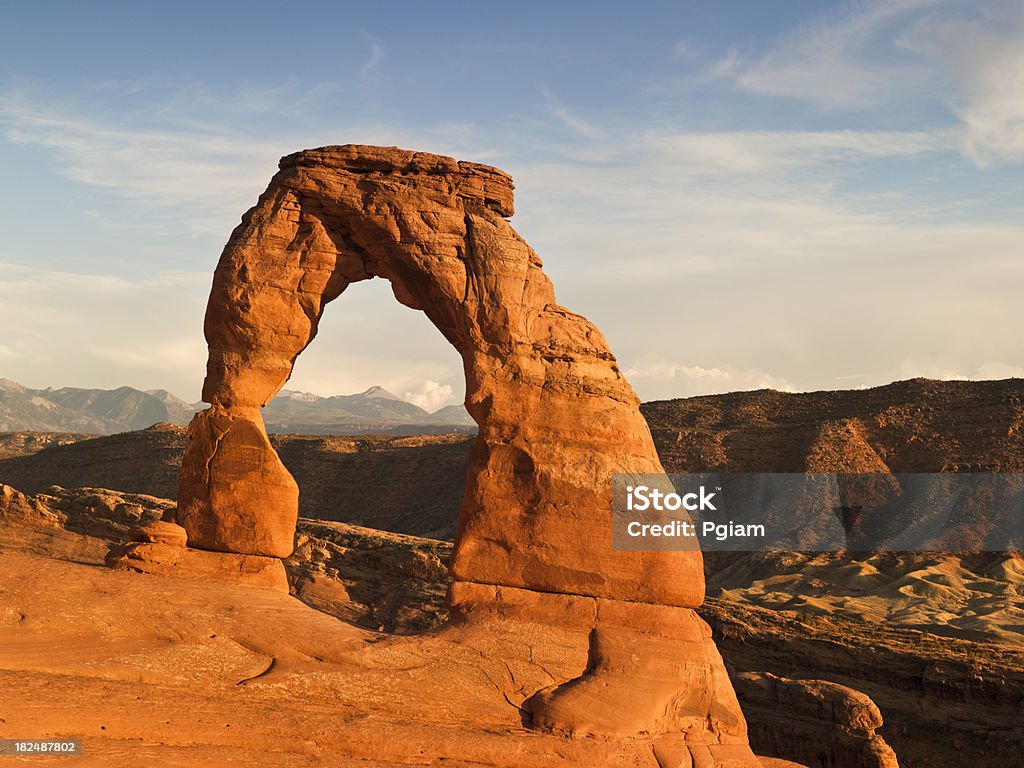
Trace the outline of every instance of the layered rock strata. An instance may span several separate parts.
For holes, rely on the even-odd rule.
[[[106,564],[114,569],[153,574],[196,578],[223,584],[233,584],[265,588],[288,593],[289,585],[284,563],[276,557],[207,551],[188,547],[186,530],[173,522],[158,520],[130,531],[131,541],[111,547],[105,559]]]
[[[757,726],[752,733],[753,738],[773,753],[796,757],[809,766],[856,766],[860,768],[899,768],[897,757],[891,748],[877,731],[883,726],[883,719],[877,706],[866,694],[836,683],[820,680],[793,680],[766,673],[744,673],[737,677],[737,688],[749,711],[756,711]]]

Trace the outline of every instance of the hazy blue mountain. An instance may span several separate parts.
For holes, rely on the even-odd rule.
[[[109,390],[65,387],[58,389],[30,389],[7,379],[0,379],[0,432],[31,431],[109,434],[140,429],[162,422],[186,425],[197,410],[207,407],[204,403],[189,403],[163,389],[141,391],[127,386]],[[361,393],[327,397],[283,389],[263,411],[268,431],[277,433],[352,434],[387,432],[405,434],[418,432],[471,431],[475,426],[462,406],[447,406],[432,414],[377,385]]]
[[[195,403],[189,403],[164,389],[146,390],[147,394],[162,402],[167,410],[168,418],[164,420],[175,424],[188,424],[195,412],[207,408],[206,404],[201,402]]]
[[[3,378],[0,382],[0,431],[82,432],[107,434],[140,429],[158,422],[187,423],[194,411],[188,404],[172,403],[172,408],[162,399],[130,387],[122,387],[112,390],[73,388],[67,387],[59,389],[31,389]]]
[[[67,387],[55,390],[48,389],[40,393],[40,396],[64,408],[85,416],[93,417],[112,427],[114,431],[140,429],[162,421],[168,421],[170,415],[166,406],[158,399],[144,392],[126,386],[110,390],[71,388]]]
[[[357,434],[361,431],[390,431],[401,426],[451,426],[465,427],[473,424],[462,406],[453,406],[432,414],[421,408],[405,401],[381,387],[374,386],[361,393],[326,397],[283,389],[264,409],[264,418],[268,431],[310,434]]]
[[[430,423],[443,424],[460,425],[470,427],[474,427],[477,425],[462,404],[446,406],[430,414]]]

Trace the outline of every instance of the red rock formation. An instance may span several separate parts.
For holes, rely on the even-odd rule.
[[[111,548],[105,559],[106,564],[114,569],[153,574],[190,577],[225,584],[235,584],[273,589],[285,593],[289,593],[289,583],[283,562],[279,558],[244,554],[212,552],[187,547],[187,534],[183,527],[165,520],[156,520],[131,531],[131,541]]]
[[[704,598],[700,552],[615,552],[610,541],[611,474],[663,471],[637,400],[599,331],[584,318],[558,305],[539,258],[505,220],[513,213],[511,178],[496,169],[439,156],[390,148],[343,146],[306,151],[284,158],[270,186],[232,234],[216,270],[204,328],[210,351],[203,398],[213,406],[192,421],[181,479],[178,517],[194,547],[278,558],[291,552],[297,504],[294,484],[267,440],[259,411],[286,383],[296,358],[315,336],[323,307],[356,281],[385,277],[399,302],[422,311],[463,356],[467,384],[466,407],[478,424],[451,569],[456,581],[449,598],[456,613],[469,618],[521,609],[534,621],[564,622],[567,612],[592,633],[590,659],[584,676],[538,694],[530,703],[536,725],[556,731],[624,735],[673,732],[697,750],[756,765],[746,743],[746,726],[706,626],[692,611]]]
[[[892,749],[876,731],[883,726],[883,719],[877,706],[867,695],[843,685],[822,680],[793,680],[766,673],[745,673],[738,676],[737,685],[748,709],[757,712],[757,740],[774,752],[797,758],[809,766],[856,766],[860,768],[899,768],[898,760]]]
[[[298,515],[298,487],[270,444],[258,409],[241,407],[223,408],[215,404],[213,408],[197,415],[190,424],[186,449],[179,482],[179,520],[189,533],[189,541],[196,547],[275,557],[286,557],[293,551],[294,533]]]
[[[661,467],[635,397],[596,327],[560,306],[536,255],[503,218],[512,214],[512,180],[498,170],[443,157],[394,149],[346,146],[309,151],[286,157],[267,191],[234,232],[217,267],[205,324],[210,353],[203,398],[214,407],[193,421],[179,494],[180,518],[195,546],[280,557],[290,552],[294,503],[286,474],[264,437],[259,411],[287,381],[296,357],[314,337],[323,307],[353,282],[377,276],[389,279],[399,302],[423,311],[464,357],[467,381],[466,406],[481,427],[471,463],[452,573],[459,579],[602,597],[696,607],[703,595],[699,555],[616,553],[608,547],[609,476],[615,472],[659,472]]]

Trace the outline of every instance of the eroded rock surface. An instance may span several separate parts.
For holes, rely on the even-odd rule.
[[[191,422],[180,478],[178,520],[188,532],[188,539],[195,547],[261,556],[286,557],[293,551],[295,528],[298,516],[298,487],[270,444],[258,408],[226,407],[216,404],[212,408],[199,414]]]
[[[104,561],[113,569],[160,575],[182,576],[206,580],[220,584],[233,584],[268,588],[289,593],[289,583],[283,562],[275,557],[206,551],[188,547],[187,534],[183,526],[164,520],[158,520],[130,531],[131,541],[111,548]]]
[[[662,746],[667,761],[719,759],[737,767],[758,765],[746,744],[746,725],[708,630],[692,611],[704,598],[704,582],[700,552],[614,552],[610,545],[611,476],[616,473],[658,473],[663,470],[634,395],[600,332],[588,320],[558,305],[539,258],[510,226],[513,184],[507,175],[493,168],[395,148],[343,146],[304,151],[284,158],[270,186],[232,234],[216,270],[205,322],[209,358],[203,396],[212,408],[196,416],[190,428],[179,493],[179,518],[193,546],[248,555],[283,557],[291,552],[297,506],[293,483],[268,442],[259,411],[285,385],[297,356],[314,339],[323,308],[354,282],[377,277],[388,279],[399,302],[422,311],[461,354],[466,371],[466,408],[480,427],[472,452],[451,567],[450,605],[458,615],[498,621],[499,614],[520,611],[526,620],[589,636],[589,654],[579,660],[578,678],[558,678],[523,701],[536,726],[556,732],[624,736],[671,734]],[[566,626],[566,610],[579,617]]]
[[[769,745],[772,754],[782,754],[799,759],[808,766],[827,768],[834,765],[853,766],[860,768],[900,768],[895,753],[877,731],[884,723],[879,709],[867,695],[843,685],[821,680],[793,680],[766,673],[745,673],[737,677],[737,687],[748,708],[758,710],[756,739],[763,745]]]
[[[315,335],[321,313],[350,283],[375,277],[388,278],[399,302],[423,311],[464,358],[467,382],[466,406],[481,428],[473,451],[452,571],[458,579],[564,593],[695,607],[704,595],[698,553],[615,553],[608,546],[609,476],[616,472],[657,472],[662,469],[636,399],[599,331],[584,318],[558,305],[538,257],[505,220],[512,214],[512,179],[498,170],[445,157],[390,148],[343,146],[302,152],[282,159],[280,172],[234,232],[216,269],[205,325],[210,354],[203,398],[214,407],[192,423],[179,498],[182,520],[194,545],[278,557],[293,525],[276,505],[271,515],[254,514],[249,505],[232,500],[261,481],[231,457],[213,472],[221,451],[233,448],[210,423],[226,418],[253,424],[243,447],[268,467],[273,464],[270,447],[255,449],[255,436],[263,431],[258,412],[286,383],[296,358]],[[279,473],[275,465],[270,470],[276,489]]]

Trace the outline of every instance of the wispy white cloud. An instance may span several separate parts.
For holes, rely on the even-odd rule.
[[[428,379],[414,389],[404,393],[404,399],[409,402],[422,408],[431,413],[447,405],[453,404],[456,400],[453,386]]]
[[[625,369],[624,374],[641,397],[646,400],[692,396],[724,392],[769,388],[784,391],[795,391],[791,384],[783,378],[759,370],[724,367],[708,367],[667,362]]]
[[[383,45],[374,37],[364,32],[363,35],[367,43],[369,51],[366,59],[360,68],[359,73],[360,80],[366,80],[372,76],[385,58],[386,51]]]
[[[747,174],[758,175],[801,166],[817,166],[830,163],[916,155],[923,153],[951,149],[950,138],[923,131],[908,131],[904,132],[859,130],[827,131],[763,131],[743,131],[648,133],[644,138],[643,148],[657,153],[664,159],[672,159],[683,173]]]
[[[1001,160],[1019,160],[1024,158],[1024,6],[1018,2],[979,3],[972,16],[932,17],[921,20],[898,39],[900,46],[929,58],[957,86],[945,95],[944,100],[960,121],[963,152],[978,163],[987,166]]]
[[[237,217],[271,175],[281,152],[279,143],[244,140],[225,125],[214,128],[174,125],[158,128],[120,124],[31,99],[21,94],[0,94],[0,120],[6,140],[49,148],[59,156],[63,175],[76,182],[116,193],[149,207],[183,209],[182,224],[198,231],[224,233],[226,224]]]
[[[960,152],[981,166],[1024,159],[1024,5],[1014,0],[874,0],[849,4],[823,13],[781,38],[763,56],[741,59],[732,54],[709,68],[712,73],[729,79],[742,90],[774,97],[785,97],[832,109],[904,113],[909,100],[923,110],[948,109],[947,125],[930,125],[926,130],[944,141],[955,139]]]
[[[567,105],[554,96],[550,90],[544,88],[543,93],[545,110],[561,124],[580,137],[589,140],[599,140],[607,138],[606,130],[580,117]]]
[[[864,107],[877,105],[896,93],[919,86],[926,69],[918,63],[894,56],[896,50],[887,36],[894,34],[916,13],[947,4],[950,0],[871,0],[867,2],[848,3],[837,10],[825,11],[786,35],[762,57],[734,70],[737,84],[744,89],[772,96],[783,96],[815,102],[825,106]],[[870,63],[871,56],[880,57],[877,63]]]

